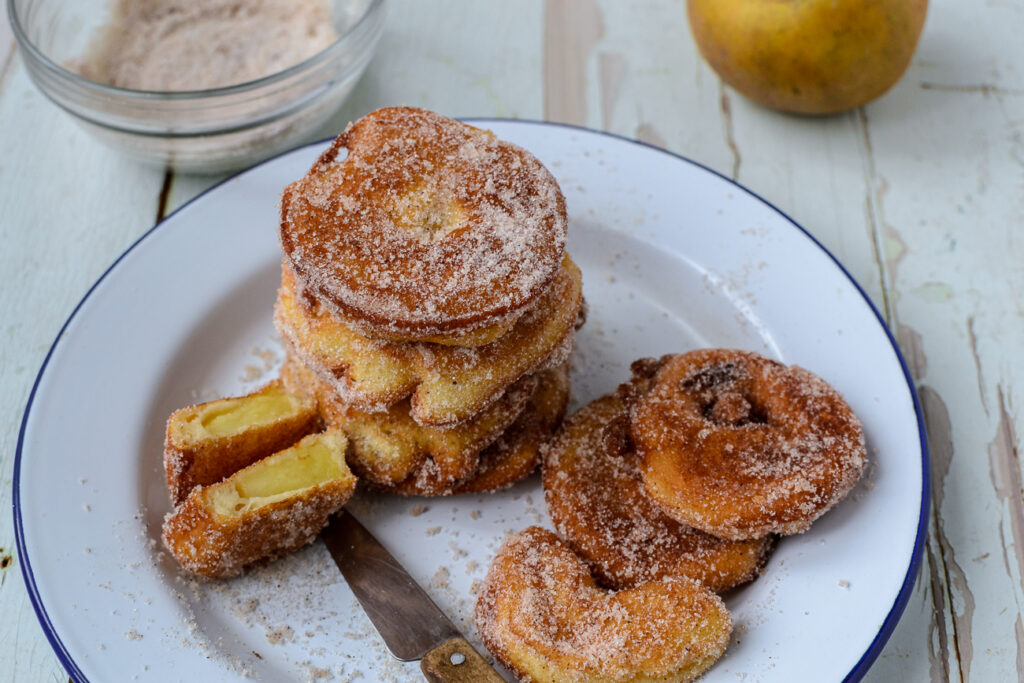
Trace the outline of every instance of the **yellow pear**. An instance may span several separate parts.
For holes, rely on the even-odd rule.
[[[858,107],[880,96],[898,80],[909,64],[922,29],[927,9],[927,0],[687,0],[690,25],[701,54],[724,81],[749,98],[767,107],[803,114],[828,114]]]

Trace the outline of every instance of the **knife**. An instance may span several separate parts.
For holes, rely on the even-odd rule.
[[[332,557],[354,594],[394,657],[402,661],[421,660],[421,669],[427,680],[433,683],[454,683],[484,681],[490,683],[505,683],[503,679],[473,647],[392,555],[348,512],[342,510],[333,516],[321,535]]]

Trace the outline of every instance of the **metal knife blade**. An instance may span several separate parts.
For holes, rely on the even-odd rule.
[[[420,659],[420,668],[429,683],[505,683],[503,679],[479,652],[463,637],[452,623],[390,553],[350,514],[343,510],[333,516],[322,535],[329,551],[364,610],[384,640],[389,651],[397,658],[404,661]]]
[[[336,564],[344,576],[353,592],[384,641],[389,651],[400,661],[419,660],[429,651],[445,641],[461,636],[459,631],[391,554],[348,512],[342,510],[332,517],[322,536]]]

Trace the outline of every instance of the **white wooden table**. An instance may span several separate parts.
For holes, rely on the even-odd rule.
[[[801,223],[843,262],[889,321],[915,374],[931,440],[934,506],[922,570],[901,623],[869,675],[870,681],[1013,681],[1024,669],[1024,513],[1016,422],[1024,420],[1023,365],[1024,325],[1024,179],[1024,0],[977,2],[934,0],[916,56],[904,79],[885,97],[857,111],[825,119],[795,118],[759,108],[727,88],[701,60],[689,35],[683,2],[564,0],[497,3],[394,1],[378,55],[349,101],[321,138],[375,107],[402,103],[427,107],[451,116],[501,116],[572,122],[644,140],[691,157],[749,186]],[[15,554],[10,502],[14,453],[21,416],[33,379],[58,330],[85,291],[117,256],[154,222],[217,180],[139,167],[93,141],[33,87],[18,56],[5,19],[0,26],[0,412],[0,682],[66,680],[29,604]]]

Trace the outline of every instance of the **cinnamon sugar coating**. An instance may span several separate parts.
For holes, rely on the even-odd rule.
[[[419,425],[411,418],[409,400],[398,403],[381,413],[366,413],[347,407],[341,402],[328,384],[320,380],[294,356],[290,356],[282,369],[282,377],[288,385],[296,385],[313,395],[324,422],[345,432],[350,442],[346,456],[349,466],[366,482],[384,487],[396,486],[413,476],[422,469],[426,461],[431,461],[432,485],[444,491],[476,474],[481,451],[491,445],[522,414],[538,385],[537,376],[524,377],[510,387],[500,399],[470,420],[448,428]]]
[[[755,579],[775,546],[774,536],[748,541],[726,541],[674,521],[648,498],[640,476],[636,454],[628,433],[630,403],[644,377],[638,377],[632,385],[592,402],[568,418],[544,450],[543,481],[547,509],[556,529],[572,550],[585,559],[602,585],[614,589],[629,588],[661,577],[682,575],[692,577],[717,593]]]
[[[284,255],[302,282],[328,311],[368,337],[418,341],[438,336],[460,336],[478,329],[511,324],[546,289],[558,270],[565,244],[567,223],[564,199],[555,179],[533,155],[518,146],[498,140],[493,134],[422,109],[395,107],[374,111],[349,126],[303,178],[288,186],[282,196],[280,234]]]
[[[471,418],[501,397],[508,387],[523,376],[563,364],[569,355],[582,304],[582,278],[579,270],[566,255],[557,276],[531,309],[521,316],[509,332],[488,345],[469,348],[420,342],[390,342],[366,338],[339,321],[313,299],[303,295],[291,269],[283,266],[282,283],[275,308],[275,324],[293,353],[322,380],[330,384],[342,403],[365,412],[380,412],[409,396],[413,420],[422,425],[449,426]]]
[[[507,539],[489,569],[476,603],[476,626],[489,651],[524,681],[589,681],[607,683],[651,681],[690,682],[713,665],[726,649],[732,629],[731,618],[720,598],[693,579],[678,576],[643,583],[632,589],[609,593],[596,585],[585,563],[551,532],[534,526]]]
[[[631,421],[630,433],[641,457],[641,470],[647,493],[671,518],[723,538],[736,540],[753,539],[772,533],[787,535],[805,531],[813,521],[845,497],[861,476],[867,461],[864,435],[860,422],[838,392],[814,374],[797,366],[787,366],[750,352],[707,348],[669,358],[655,375],[650,391],[637,402]]]

